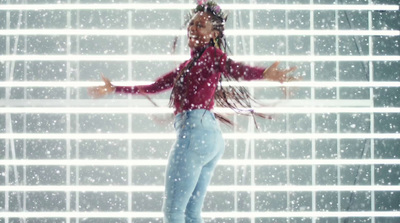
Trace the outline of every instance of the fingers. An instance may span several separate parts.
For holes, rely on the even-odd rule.
[[[102,79],[105,84],[104,86],[100,86],[92,87],[87,88],[87,91],[88,95],[94,98],[98,98],[103,97],[108,94],[112,92],[112,85],[110,80],[103,75],[103,73],[100,74],[100,75]]]
[[[289,72],[292,72],[298,69],[297,68],[295,65],[293,68],[292,66],[289,70]]]
[[[269,70],[275,70],[279,72],[282,72],[283,75],[287,75],[286,74],[294,71],[298,68],[294,66],[288,69],[282,70],[278,70],[278,67],[280,63],[281,62],[277,61],[273,63],[268,69]]]
[[[105,84],[107,85],[111,85],[111,81],[102,74],[104,73],[101,73],[101,77]]]
[[[111,82],[110,79],[107,78],[101,73],[102,78],[105,84],[105,89],[106,93],[108,90],[108,93],[112,93],[114,89],[114,87]]]
[[[270,69],[277,69],[278,65],[279,67],[280,62],[278,61],[274,62],[270,67]]]
[[[296,67],[292,67],[288,69],[282,71],[284,75],[285,75],[296,70],[298,68]]]
[[[277,72],[281,72],[280,73],[279,77],[280,75],[279,82],[281,83],[285,82],[296,81],[300,80],[299,78],[291,76],[288,76],[287,74],[296,70],[298,68],[296,67],[291,67],[291,68],[279,71]]]
[[[286,81],[287,81],[287,79],[286,74],[282,74],[279,78],[280,79],[278,79],[281,84]]]
[[[301,79],[297,77],[289,76],[291,77],[288,77],[286,81],[289,82],[294,81],[298,81]]]
[[[92,97],[93,98],[97,98],[101,97],[100,91],[99,87],[91,87],[87,89],[87,91],[88,95]]]

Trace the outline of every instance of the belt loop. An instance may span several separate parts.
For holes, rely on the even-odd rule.
[[[186,122],[188,118],[188,112],[187,111],[183,111],[182,114],[182,125],[183,123],[182,129],[184,129],[187,123]]]
[[[205,116],[207,112],[207,110],[204,110],[204,111],[201,118],[201,124],[204,128],[203,119]]]

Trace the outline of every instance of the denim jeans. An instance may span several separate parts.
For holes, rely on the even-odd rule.
[[[202,223],[201,212],[206,192],[218,160],[220,159],[224,151],[224,143],[218,121],[216,120],[214,115],[210,111],[202,109],[195,109],[197,110],[187,111],[176,115],[174,125],[177,135],[177,139],[170,152],[168,164],[166,171],[165,182],[165,196],[163,205],[164,219],[164,223]]]

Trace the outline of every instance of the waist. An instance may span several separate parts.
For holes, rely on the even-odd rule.
[[[175,119],[175,120],[179,120],[185,118],[197,118],[210,117],[215,120],[215,116],[210,110],[204,109],[194,109],[192,110],[185,110],[176,114]]]
[[[195,109],[193,110],[189,110],[178,113],[175,117],[174,126],[177,129],[179,129],[186,126],[192,129],[195,128],[214,128],[219,129],[219,124],[215,117],[215,116],[210,110],[202,109]]]
[[[197,100],[199,101],[193,100],[189,100],[184,102],[186,103],[180,103],[179,100],[175,99],[174,106],[174,114],[176,115],[190,111],[203,110],[212,110],[214,106],[214,102],[213,97],[212,99],[203,101],[204,100]]]

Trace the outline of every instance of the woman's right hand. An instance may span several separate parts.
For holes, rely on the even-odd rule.
[[[88,90],[88,95],[89,95],[94,98],[100,98],[112,93],[115,91],[115,86],[111,84],[111,81],[107,78],[102,75],[101,75],[103,82],[104,80],[105,85],[103,86],[90,87],[86,90]]]

